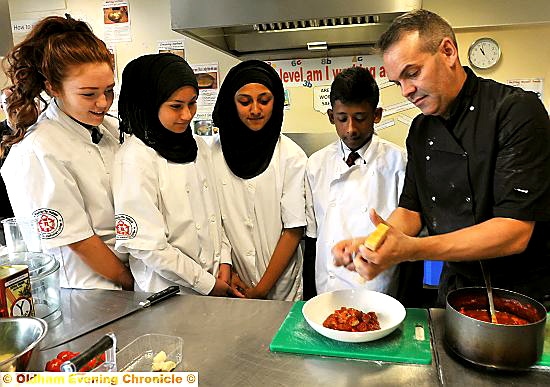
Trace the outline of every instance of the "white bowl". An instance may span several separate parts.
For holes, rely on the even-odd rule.
[[[302,312],[309,325],[316,331],[322,335],[335,340],[346,342],[366,342],[380,339],[392,333],[402,322],[406,315],[406,311],[403,305],[394,298],[388,295],[374,291],[363,289],[346,289],[321,294],[311,299],[304,304]],[[362,332],[349,332],[336,330],[324,327],[323,323],[328,316],[341,307],[354,308],[366,313],[371,312],[376,312],[381,330]]]

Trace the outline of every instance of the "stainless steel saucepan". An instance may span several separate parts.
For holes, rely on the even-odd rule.
[[[493,289],[496,311],[506,312],[528,321],[526,325],[508,325],[491,323],[489,316],[486,322],[463,314],[464,310],[473,310],[488,309],[487,289],[483,287],[458,288],[447,295],[445,318],[445,340],[448,348],[462,358],[472,363],[485,367],[508,370],[520,370],[528,368],[540,360],[543,352],[545,328],[547,312],[543,305],[533,299],[519,293],[501,289]]]

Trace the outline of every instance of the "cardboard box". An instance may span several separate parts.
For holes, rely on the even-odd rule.
[[[35,315],[31,289],[30,277],[27,265],[5,265],[0,267],[0,317],[31,316]]]

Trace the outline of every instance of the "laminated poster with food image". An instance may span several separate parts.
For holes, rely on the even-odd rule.
[[[202,112],[197,112],[194,117],[191,126],[193,133],[198,136],[211,136],[217,132],[213,125],[212,115],[212,111],[204,111]]]
[[[219,87],[219,66],[217,62],[212,63],[200,64],[190,64],[196,77],[199,88],[199,97],[197,101],[197,106],[201,109],[208,110],[212,110],[215,104],[217,98]]]

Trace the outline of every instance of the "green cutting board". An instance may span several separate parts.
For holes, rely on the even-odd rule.
[[[424,309],[407,309],[407,315],[402,325],[389,335],[379,340],[361,343],[350,343],[333,340],[325,337],[313,330],[305,320],[302,313],[303,301],[298,301],[293,305],[278,331],[275,335],[270,345],[270,350],[274,352],[283,352],[340,357],[368,360],[420,364],[430,364],[432,359],[428,321],[428,312]],[[422,326],[424,330],[424,340],[415,340],[415,326]]]
[[[546,322],[545,331],[545,337],[543,354],[541,359],[537,364],[537,365],[549,367],[550,365],[550,313],[548,313]]]

